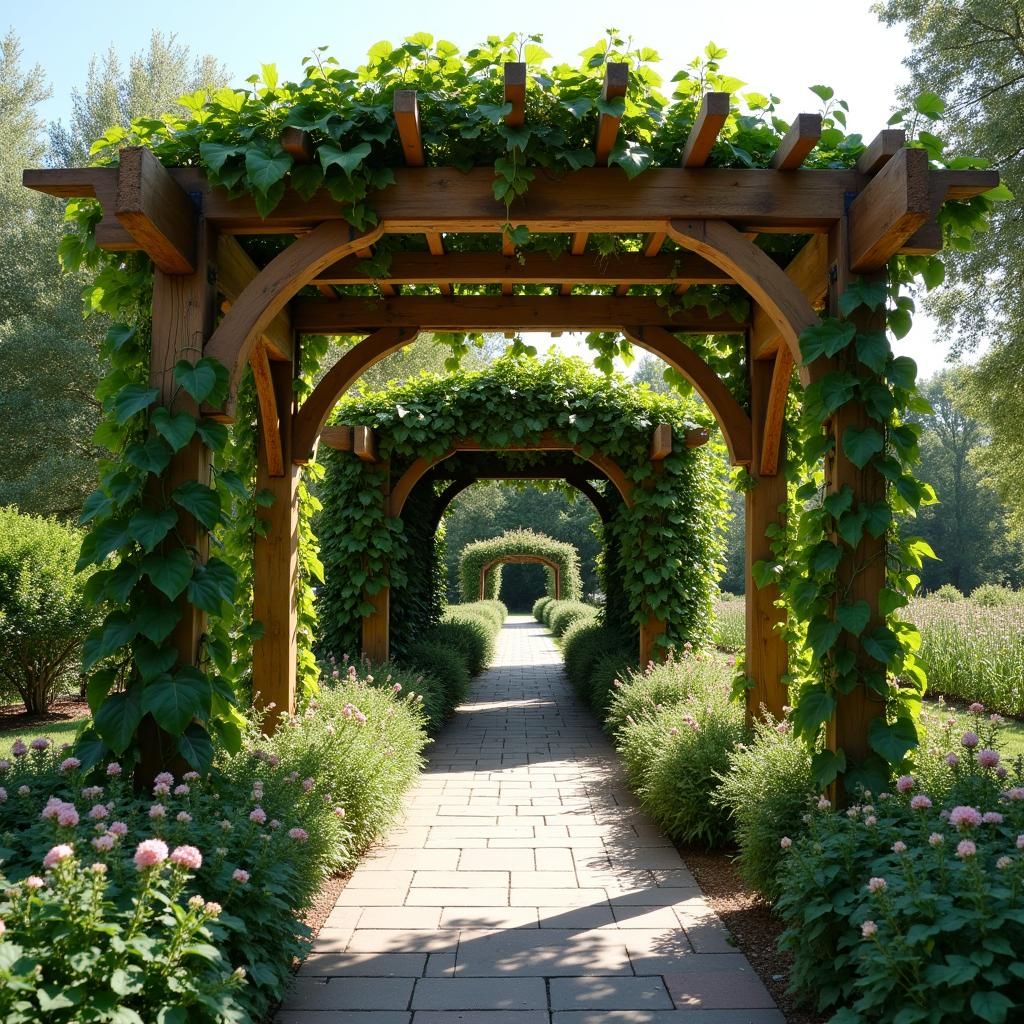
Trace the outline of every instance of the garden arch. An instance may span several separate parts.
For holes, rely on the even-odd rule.
[[[548,569],[548,595],[559,601],[564,598],[578,600],[582,598],[579,553],[574,546],[530,529],[519,529],[505,532],[495,537],[482,539],[466,545],[461,553],[459,568],[460,589],[463,600],[486,600],[489,595],[496,597],[500,581],[492,589],[488,587],[489,574],[497,567],[504,564],[540,564]]]
[[[518,555],[508,554],[492,560],[480,570],[478,594],[478,600],[485,600],[487,591],[487,579],[492,570],[499,566],[506,564],[536,564],[545,566],[551,573],[553,580],[553,588],[554,593],[550,595],[556,600],[562,600],[561,575],[560,568],[557,562],[540,555]]]
[[[260,435],[257,487],[275,499],[258,513],[266,528],[256,541],[253,605],[265,631],[255,646],[253,674],[264,700],[295,707],[299,472],[324,421],[335,381],[304,414],[293,398],[303,335],[334,333],[376,338],[339,375],[372,360],[374,350],[399,341],[381,331],[583,329],[618,331],[661,355],[694,383],[721,424],[733,461],[751,472],[746,496],[748,709],[782,710],[786,653],[774,584],[754,585],[754,566],[773,558],[768,531],[788,497],[782,472],[784,411],[794,366],[805,382],[839,372],[855,383],[825,418],[825,495],[864,509],[888,507],[883,452],[861,459],[862,446],[896,425],[860,394],[892,370],[892,354],[859,359],[849,337],[801,359],[800,336],[817,323],[816,306],[847,321],[866,338],[885,332],[885,303],[863,297],[884,279],[892,256],[940,251],[942,205],[981,196],[999,184],[995,171],[932,168],[926,149],[906,146],[902,131],[886,129],[848,166],[799,169],[823,136],[820,115],[799,115],[764,167],[707,166],[731,107],[728,93],[705,94],[687,124],[676,166],[659,166],[631,178],[608,166],[616,150],[629,67],[607,64],[589,168],[538,175],[511,210],[494,196],[494,169],[427,166],[415,92],[393,88],[390,132],[405,160],[387,187],[371,187],[360,210],[324,188],[295,190],[284,175],[317,161],[321,135],[292,127],[265,143],[280,173],[269,209],[249,192],[227,191],[202,166],[166,167],[146,147],[123,148],[116,166],[25,171],[25,185],[58,197],[94,199],[100,209],[87,228],[100,251],[143,251],[153,263],[150,380],[157,404],[195,419],[232,420],[243,370],[250,365],[258,394]],[[831,642],[813,651],[817,663],[838,650],[819,687],[832,701],[827,746],[858,762],[869,754],[868,731],[883,710],[884,679],[855,632],[843,633],[831,597],[829,610],[816,612]],[[179,677],[194,680],[201,668],[207,635],[204,609],[186,584],[206,576],[207,528],[196,506],[181,513],[174,540],[190,564],[174,594],[179,618],[170,635]],[[886,590],[887,536],[861,533],[837,553],[828,570],[873,630],[886,622],[878,597]],[[629,293],[632,285],[738,285],[756,305],[743,322]],[[676,336],[742,333],[749,408],[729,404],[726,387]],[[210,481],[210,446],[195,438],[146,463],[144,472],[170,483]],[[135,695],[109,697],[129,706],[151,768],[182,750],[184,726],[155,725]],[[203,358],[227,368],[228,394],[203,406],[178,386],[175,366]],[[504,64],[504,105],[497,108],[509,133],[527,124],[527,92],[541,87],[523,63]],[[389,276],[378,279],[359,266],[376,244],[395,235],[426,240],[427,252],[409,250],[393,260]],[[586,251],[588,235],[643,236],[642,246],[611,262]],[[572,239],[568,253],[516,255],[520,228],[535,234],[565,234]],[[234,236],[297,235],[261,269]],[[105,538],[140,562],[132,537],[109,528],[124,512],[110,500],[95,507]],[[756,241],[758,234],[802,236],[802,247],[781,267]],[[501,237],[501,252],[447,253],[446,238],[470,234]],[[840,663],[864,668],[852,687],[836,687],[827,676]],[[501,284],[501,295],[461,294],[464,285]],[[557,295],[515,294],[518,285],[553,285]],[[397,288],[432,283],[440,295],[399,294]],[[194,699],[208,706],[213,681],[205,674]],[[379,298],[340,290],[377,284]],[[608,284],[615,294],[572,294]],[[108,642],[132,643],[124,628]],[[197,715],[186,727],[205,734]],[[325,294],[300,294],[309,285]]]

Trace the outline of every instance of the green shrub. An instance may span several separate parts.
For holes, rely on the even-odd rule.
[[[951,584],[945,584],[929,595],[934,599],[946,602],[959,602],[965,598],[961,591]]]
[[[598,614],[598,609],[590,605],[576,601],[555,601],[549,608],[548,620],[547,624],[553,635],[557,638],[561,638],[568,628],[576,622],[582,619],[593,620]]]
[[[731,595],[721,595],[714,605],[713,643],[721,650],[731,653],[737,653],[745,649],[746,638],[746,618],[745,601],[742,597],[738,599]]]
[[[99,619],[84,597],[90,586],[88,574],[76,575],[75,568],[83,535],[51,519],[22,514],[10,507],[0,509],[0,691],[18,695],[31,715],[45,713],[55,695],[76,685],[84,640]],[[99,576],[110,575],[106,569]]]
[[[478,615],[448,612],[443,621],[430,628],[423,636],[424,641],[458,651],[465,659],[467,668],[471,676],[478,674],[493,658],[495,646],[494,633],[489,622]]]
[[[635,653],[627,654],[621,652],[600,656],[593,664],[590,672],[589,691],[591,706],[602,720],[606,718],[613,696],[622,685],[622,680],[637,669]]]
[[[975,604],[985,607],[997,607],[1015,603],[1020,600],[1020,595],[1010,588],[996,584],[985,584],[972,591],[970,598]]]
[[[545,595],[535,601],[532,611],[534,618],[539,622],[544,622],[544,611],[548,605],[554,600],[552,597]]]
[[[970,1020],[1019,1021],[1024,989],[1024,916],[1020,907],[1024,884],[1024,779],[1019,762],[1000,779],[998,735],[961,737],[944,768],[944,780],[933,779],[947,796],[924,790],[917,776],[901,776],[892,794],[855,805],[848,813],[812,811],[806,835],[788,838],[777,910],[788,927],[779,942],[793,954],[792,989],[823,1013],[839,1012],[830,1019],[898,1024],[917,1021],[952,1024]]]
[[[609,655],[622,655],[626,644],[619,630],[605,626],[596,619],[580,618],[566,630],[561,639],[561,646],[567,675],[575,690],[590,707],[594,708],[593,670],[598,660]]]
[[[735,748],[728,756],[728,770],[721,775],[714,801],[729,812],[739,852],[735,862],[743,879],[773,902],[780,894],[780,869],[784,851],[780,846],[781,838],[799,836],[805,828],[803,822],[815,792],[809,751],[803,742],[795,738],[788,723],[775,721],[769,717],[755,722],[753,742]]]
[[[447,718],[457,706],[465,700],[469,693],[471,677],[466,659],[461,653],[448,647],[425,640],[420,640],[410,645],[403,657],[404,664],[435,680],[439,684],[444,696],[444,717]]]

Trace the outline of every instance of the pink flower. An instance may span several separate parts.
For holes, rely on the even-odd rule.
[[[877,818],[873,815],[868,815],[864,820],[864,824],[868,827],[874,827],[877,823]]]
[[[872,938],[877,932],[877,926],[875,922],[871,920],[865,920],[861,926],[861,933],[864,938]]]
[[[1,938],[6,931],[6,926],[3,920],[0,918],[0,936]]]
[[[940,846],[944,841],[944,836],[940,833],[934,832],[930,834],[928,842],[931,846],[936,847]]]
[[[944,759],[946,764],[951,767],[955,767],[959,765],[960,761],[959,756],[951,752],[946,755]]]
[[[160,772],[154,779],[154,785],[162,785],[171,786],[174,782],[174,775],[168,772]]]
[[[11,762],[5,759],[0,759],[0,775],[4,774],[10,770],[11,766]]]
[[[45,887],[45,882],[41,877],[34,875],[30,875],[24,881],[25,887],[31,891],[35,891]]]
[[[107,807],[102,804],[96,804],[89,810],[89,818],[93,820],[101,820],[107,818],[109,813]]]
[[[1001,856],[996,862],[995,866],[999,870],[1006,870],[1011,866],[1012,862],[1011,858],[1007,856]]]
[[[303,790],[307,793],[311,791],[315,784],[313,778],[308,778],[303,781],[302,786]]]
[[[828,811],[831,807],[831,801],[826,797],[823,796],[818,799],[817,808],[821,811]]]
[[[43,752],[51,746],[51,741],[45,737],[37,737],[30,742],[31,749],[37,752]]]
[[[289,830],[288,833],[288,837],[297,842],[304,842],[308,840],[308,834],[304,829],[296,827]]]
[[[0,786],[0,803],[3,803],[7,801],[8,797],[7,790]]]
[[[222,907],[218,902],[210,901],[205,903],[204,909],[206,914],[207,914],[211,917],[218,917],[222,911]]]
[[[163,819],[166,815],[166,808],[161,804],[157,803],[150,806],[148,813],[148,816],[152,819]]]
[[[965,748],[972,749],[978,745],[979,739],[978,735],[972,731],[966,731],[961,738],[961,743]]]
[[[182,777],[183,782],[189,783],[200,780],[199,772],[194,771],[185,772]]]
[[[43,859],[43,864],[44,868],[49,869],[64,860],[73,856],[74,852],[72,846],[65,844],[58,844],[50,849]]]
[[[190,791],[190,787],[186,784],[182,783],[174,788],[173,792],[175,796],[180,796],[187,795]]]
[[[153,792],[155,796],[167,796],[170,792],[170,786],[164,783],[158,783],[153,786]]]
[[[30,795],[31,791],[29,785],[21,785],[18,789],[18,795],[23,797]]]
[[[87,800],[95,800],[103,794],[103,787],[99,786],[90,786],[82,788],[81,793],[82,797]]]
[[[1024,801],[1024,787],[1013,787],[1002,794],[1008,801]]]
[[[910,805],[912,809],[917,810],[926,809],[932,807],[932,802],[928,796],[923,794],[918,794],[911,798]]]
[[[80,760],[74,757],[69,757],[64,759],[59,766],[59,770],[63,773],[78,769],[81,765]]]
[[[160,839],[152,838],[141,842],[137,847],[134,857],[134,862],[138,871],[158,866],[168,858],[168,845]]]
[[[15,758],[22,758],[27,754],[28,748],[24,742],[20,739],[16,739],[12,745],[12,753]]]
[[[975,855],[977,851],[975,843],[970,840],[963,840],[958,843],[956,854],[960,859],[966,859]]]
[[[880,877],[872,877],[867,885],[868,891],[872,893],[883,892],[887,889],[887,883],[885,879]]]
[[[1004,819],[1001,813],[993,811],[983,813],[982,819],[983,823],[988,824],[1001,824]]]
[[[189,898],[188,905],[192,910],[202,910],[205,906],[205,900],[200,895],[194,895]]]
[[[117,777],[121,775],[123,770],[120,764],[116,762],[110,762],[106,768],[106,773],[108,777]]]
[[[114,821],[109,827],[108,831],[112,834],[118,836],[125,836],[128,832],[128,827],[125,822],[118,821]]]
[[[261,807],[257,807],[250,813],[249,817],[250,821],[261,825],[266,823],[267,817],[266,813]]]
[[[988,748],[981,748],[976,755],[976,759],[979,765],[984,768],[995,768],[999,763],[1000,759],[1000,755],[996,750]]]
[[[57,822],[60,827],[75,827],[79,822],[79,814],[74,806],[70,804],[64,804],[60,809],[57,815]]]
[[[783,849],[788,849],[792,847],[792,842],[791,837],[785,836],[780,839],[780,847]]]
[[[402,685],[399,683],[395,683],[392,688],[393,691],[396,695],[402,691]]]
[[[193,819],[191,815],[187,812],[183,810],[179,812],[176,816],[176,820],[181,823],[186,824],[191,823]]]
[[[902,854],[906,852],[907,848],[906,844],[902,841],[897,840],[892,847],[893,852],[898,854]]]
[[[276,819],[271,819],[268,824],[268,827],[272,830],[277,831],[281,826],[281,822]]]
[[[969,705],[968,711],[973,714],[980,714],[984,712],[984,705],[978,702],[975,702]]]
[[[973,807],[967,806],[957,806],[950,811],[949,820],[950,824],[957,828],[964,828],[976,827],[981,824],[983,819],[981,813]]]
[[[999,765],[995,770],[996,777],[1001,780],[1005,779],[1008,775],[1008,771],[1004,765]]]
[[[233,880],[241,884],[245,884],[249,882],[250,874],[243,869],[239,868],[233,871],[232,876]]]
[[[98,875],[105,875],[107,872],[107,865],[101,862],[94,862],[89,869],[91,873]]]
[[[906,792],[913,788],[916,783],[916,781],[913,776],[905,775],[899,778],[896,785],[899,792]]]
[[[344,807],[338,806],[334,808],[334,814],[339,818],[344,818],[346,813]]]
[[[115,838],[108,833],[95,837],[91,842],[95,850],[102,852],[109,852],[113,847],[115,843]]]
[[[201,867],[202,863],[202,857],[200,852],[196,847],[188,845],[184,845],[175,848],[170,855],[170,859],[173,864],[195,871]]]

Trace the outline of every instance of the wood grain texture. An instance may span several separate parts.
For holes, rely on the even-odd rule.
[[[595,145],[595,161],[597,166],[602,167],[607,165],[609,156],[614,146],[618,132],[621,119],[602,112],[599,116]],[[610,62],[605,65],[605,75],[602,87],[602,100],[606,102],[625,97],[628,85],[629,67],[624,63]]]
[[[504,103],[512,103],[512,109],[505,117],[506,124],[511,127],[519,127],[525,123],[525,103],[527,75],[526,64],[522,62],[507,62],[503,65],[504,97]]]
[[[725,92],[710,92],[704,96],[695,122],[683,147],[681,161],[682,168],[700,168],[705,164],[716,141],[719,133],[730,113],[730,94]]]
[[[780,463],[786,402],[789,393],[794,363],[788,348],[780,347],[772,364],[768,397],[765,403],[760,450],[760,474],[762,478],[777,475]]]
[[[266,346],[261,341],[252,348],[249,359],[260,412],[259,423],[267,472],[270,477],[284,476],[285,464],[281,435],[281,416],[277,401],[275,385]],[[286,414],[290,417],[290,408]]]
[[[284,151],[290,155],[295,163],[302,164],[308,164],[314,159],[315,149],[312,137],[309,132],[299,128],[289,126],[283,129],[279,140]]]
[[[259,275],[259,269],[235,238],[222,235],[218,239],[216,277],[218,291],[231,303],[235,302],[244,290]],[[294,338],[289,311],[286,306],[271,320],[261,337],[268,350],[269,358],[276,360],[291,361]]]
[[[798,169],[820,139],[822,128],[822,118],[820,114],[801,113],[797,115],[781,142],[771,161],[771,167],[776,170],[787,171]]]
[[[425,163],[425,159],[422,141],[418,108],[417,94],[415,90],[396,90],[393,99],[393,112],[406,165],[410,167],[422,167]]]
[[[352,435],[353,439],[352,449],[357,458],[365,462],[374,463],[378,461],[375,436],[372,428],[364,425],[354,426]]]
[[[885,129],[877,134],[857,160],[857,170],[861,173],[867,175],[874,175],[898,152],[905,146],[906,140],[905,130],[900,129]]]
[[[670,424],[658,424],[653,432],[650,447],[650,460],[655,461],[661,461],[668,457],[672,450],[672,428]]]

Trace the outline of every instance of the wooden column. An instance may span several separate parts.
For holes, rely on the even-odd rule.
[[[204,343],[213,330],[216,298],[215,232],[199,217],[196,232],[195,272],[175,275],[154,268],[150,385],[160,389],[160,403],[176,412],[185,411],[198,416],[197,405],[186,392],[175,385],[173,371],[179,360],[197,361],[202,357]],[[174,738],[160,729],[148,714],[139,726],[140,761],[137,778],[140,785],[148,785],[161,770],[186,770]],[[165,503],[173,490],[184,482],[195,481],[208,485],[211,480],[211,452],[196,437],[173,457],[159,484],[159,503]],[[170,637],[178,652],[178,665],[191,666],[199,663],[206,615],[188,602],[183,594],[177,601],[182,617]],[[183,509],[178,509],[179,517],[176,531],[183,543],[196,550],[203,561],[207,558],[209,543],[207,530]]]
[[[390,635],[389,630],[390,608],[390,587],[384,587],[375,594],[365,593],[363,598],[373,606],[373,611],[362,618],[362,654],[373,662],[378,663],[386,662],[390,655]],[[384,481],[381,491],[381,501],[385,510],[389,511],[390,483],[390,467],[383,463]]]
[[[786,643],[777,626],[784,621],[784,612],[773,605],[780,595],[774,584],[759,589],[753,577],[752,567],[756,562],[772,558],[771,543],[766,534],[768,526],[780,520],[779,506],[786,502],[786,482],[781,466],[775,475],[760,475],[762,445],[771,389],[774,361],[749,358],[753,458],[751,464],[752,486],[745,495],[745,591],[746,625],[745,670],[755,685],[747,691],[746,714],[748,725],[764,710],[778,718],[785,717],[782,709],[787,703],[787,688],[782,678],[788,667]],[[783,358],[781,348],[775,359]]]
[[[836,445],[825,466],[827,493],[837,493],[847,484],[853,492],[854,507],[886,500],[886,481],[871,465],[859,470],[842,452],[842,436],[847,427],[881,426],[869,418],[860,403],[850,403],[837,411],[829,425]],[[884,536],[876,539],[866,533],[854,551],[843,545],[844,556],[838,568],[838,587],[846,602],[866,601],[870,609],[870,617],[864,632],[868,633],[884,622],[878,606],[878,596],[886,581],[886,541]],[[884,698],[862,684],[847,694],[838,694],[834,719],[827,727],[826,740],[829,749],[845,751],[848,767],[859,764],[871,753],[868,743],[868,732],[872,721],[884,712]],[[829,234],[830,284],[827,309],[831,315],[839,315],[838,303],[852,276],[849,265],[849,237],[848,222],[845,216]],[[850,316],[859,331],[885,331],[886,315],[884,307],[873,313],[862,306]],[[884,672],[884,668],[862,651],[858,639],[844,631],[839,641],[856,652],[858,665],[867,671]],[[865,377],[871,372],[857,361],[852,344],[834,360],[834,368]],[[867,281],[884,278],[885,270],[859,276]]]
[[[256,538],[254,547],[253,618],[263,625],[263,634],[253,645],[253,696],[256,706],[264,709],[274,705],[263,724],[268,735],[273,733],[280,715],[294,713],[297,681],[297,605],[299,528],[298,521],[298,491],[301,467],[293,464],[291,439],[294,408],[293,362],[274,361],[268,365],[280,423],[260,423],[256,488],[273,494],[273,504],[258,507],[257,515],[266,524],[264,534]],[[271,431],[279,435],[283,473],[275,475],[266,438]]]

